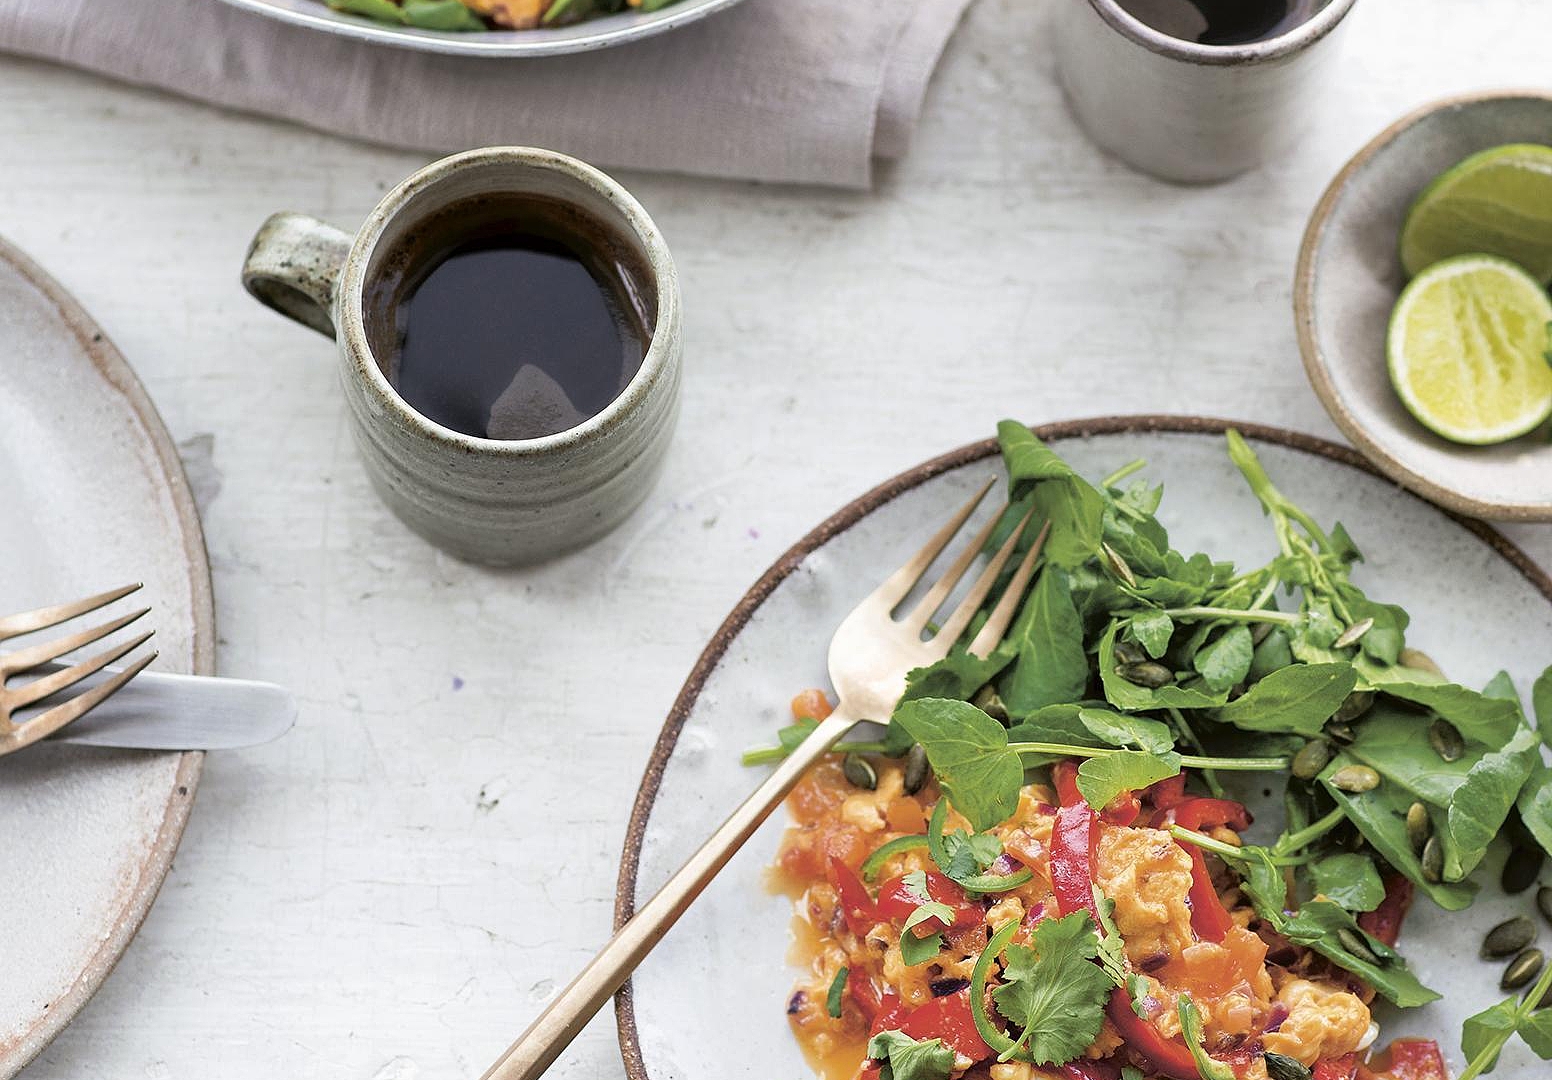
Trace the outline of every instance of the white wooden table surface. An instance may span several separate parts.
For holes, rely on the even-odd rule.
[[[706,638],[757,574],[822,515],[901,467],[987,433],[1006,413],[1031,421],[1142,411],[1195,411],[1335,434],[1301,373],[1290,316],[1290,274],[1303,221],[1328,177],[1362,142],[1407,108],[1453,91],[1546,83],[1552,7],[1541,0],[1363,0],[1353,15],[1342,78],[1309,104],[1319,122],[1296,156],[1221,187],[1189,190],[1151,182],[1098,155],[1072,124],[1053,79],[1045,0],[981,0],[948,50],[913,153],[868,195],[624,174],[670,240],[685,280],[687,376],[682,426],[664,478],[637,516],[604,543],[533,572],[489,574],[439,556],[390,517],[368,490],[349,442],[327,342],[257,307],[236,282],[245,242],[267,211],[292,207],[354,226],[385,189],[424,160],[107,83],[90,76],[0,57],[0,228],[74,291],[136,366],[178,440],[201,495],[218,602],[221,671],[289,683],[303,700],[298,728],[278,745],[211,758],[176,865],[139,938],[93,1003],[26,1073],[27,1080],[474,1077],[608,934],[618,852],[640,769],[666,709]],[[610,1014],[592,1025],[552,1075],[581,1079],[621,1075]],[[1513,537],[1552,566],[1552,529],[1516,528]]]

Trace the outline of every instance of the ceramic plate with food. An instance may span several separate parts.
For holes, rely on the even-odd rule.
[[[632,1079],[696,1076],[729,1061],[759,1062],[762,1073],[844,1080],[1263,1080],[1466,1080],[1497,1059],[1501,1075],[1523,1075],[1552,1050],[1552,1012],[1539,1009],[1552,978],[1535,945],[1548,931],[1537,902],[1552,830],[1540,731],[1552,724],[1552,583],[1489,528],[1447,515],[1376,477],[1349,452],[1307,437],[1205,421],[1145,418],[1057,426],[1034,436],[1020,425],[892,480],[820,526],[757,584],[714,639],[673,711],[650,765],[629,833],[618,915],[664,878],[753,784],[755,771],[796,743],[825,709],[822,655],[837,620],[918,540],[913,523],[938,520],[988,473],[1008,472],[1012,519],[1030,507],[1052,523],[1044,560],[1004,650],[984,659],[958,655],[916,675],[888,725],[862,729],[812,773],[638,972],[619,1009],[622,1046]]]
[[[427,52],[486,57],[537,57],[589,51],[639,40],[691,23],[734,4],[739,0],[445,0],[343,0],[334,7],[321,0],[225,0],[234,5],[287,22],[346,37]]]

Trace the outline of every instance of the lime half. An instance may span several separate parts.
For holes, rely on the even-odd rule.
[[[1405,288],[1396,305],[1389,325],[1387,351],[1390,378],[1403,403],[1417,420],[1443,437],[1460,443],[1483,444],[1502,442],[1530,432],[1552,414],[1552,368],[1546,357],[1552,303],[1539,283],[1518,266],[1496,256],[1472,254],[1448,259],[1428,268]]]
[[[1403,224],[1399,241],[1400,258],[1409,276],[1415,276],[1442,259],[1469,253],[1496,254],[1520,264],[1542,283],[1552,279],[1552,147],[1532,144],[1509,144],[1474,154],[1435,178],[1413,202]]]

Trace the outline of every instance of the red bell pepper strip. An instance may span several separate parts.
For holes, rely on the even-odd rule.
[[[870,979],[859,977],[849,977],[846,986],[849,995],[867,1020],[871,1023],[879,1014],[882,1006],[880,997],[876,988]]]
[[[1051,767],[1052,778],[1057,790],[1059,804],[1064,807],[1075,805],[1084,801],[1076,783],[1078,764],[1070,759],[1064,759],[1055,763]]]
[[[1354,1080],[1358,1069],[1357,1055],[1351,1053],[1338,1058],[1328,1059],[1317,1062],[1313,1070],[1313,1080]]]
[[[1241,804],[1231,800],[1202,797],[1191,797],[1171,807],[1167,820],[1193,831],[1198,831],[1227,825],[1237,831],[1243,831],[1250,826],[1252,819],[1247,809]]]
[[[1220,944],[1234,925],[1233,919],[1223,904],[1214,886],[1202,850],[1191,844],[1182,844],[1192,862],[1192,884],[1188,895],[1191,909],[1191,922],[1193,930],[1200,940]]]
[[[831,856],[829,862],[831,879],[838,892],[845,920],[853,933],[861,938],[879,921],[876,906],[856,873],[837,857]]]
[[[1388,946],[1395,946],[1399,938],[1402,924],[1412,902],[1414,888],[1411,881],[1398,872],[1386,876],[1384,880],[1385,892],[1384,899],[1373,911],[1360,914],[1357,920],[1362,929]]]
[[[1143,797],[1154,809],[1160,811],[1169,809],[1179,804],[1188,797],[1185,792],[1186,778],[1183,772],[1153,784],[1144,790]]]
[[[855,1080],[880,1080],[882,1064],[871,1060],[865,1061],[856,1075]]]
[[[1399,1039],[1392,1043],[1387,1052],[1382,1056],[1390,1062],[1384,1073],[1390,1080],[1449,1080],[1449,1076],[1437,1042],[1425,1039]]]
[[[1076,805],[1064,806],[1059,810],[1051,836],[1050,875],[1059,914],[1064,916],[1080,910],[1089,912],[1099,925],[1093,886],[1093,862],[1098,839],[1098,819],[1090,807],[1080,800]]]
[[[1104,809],[1101,814],[1102,819],[1109,823],[1121,826],[1132,826],[1140,815],[1140,802],[1136,793],[1131,791],[1123,791],[1112,800]]]
[[[1126,987],[1117,987],[1110,997],[1107,1013],[1113,1025],[1127,1046],[1147,1060],[1154,1072],[1171,1080],[1200,1080],[1200,1075],[1193,1057],[1181,1038],[1165,1038],[1154,1025],[1135,1014]]]
[[[906,1016],[900,1030],[915,1039],[940,1038],[944,1044],[957,1053],[978,1062],[993,1055],[993,1051],[981,1038],[973,1021],[968,988],[953,994],[935,998],[913,1010]]]
[[[984,919],[985,913],[982,907],[969,901],[963,889],[950,879],[936,871],[927,871],[925,875],[927,896],[930,900],[944,904],[954,910],[953,927],[960,928],[980,924]],[[916,909],[921,902],[916,892],[906,885],[904,875],[887,880],[881,887],[876,904],[877,915],[881,918],[903,923]],[[935,916],[918,925],[918,937],[949,929],[939,917]]]

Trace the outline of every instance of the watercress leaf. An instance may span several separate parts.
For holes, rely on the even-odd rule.
[[[1031,935],[1032,947],[1011,946],[1006,950],[1002,984],[991,992],[998,1012],[1022,1031],[1015,1041],[1024,1044],[1035,1064],[1060,1064],[1079,1056],[1092,1043],[1102,1027],[1105,1007],[1114,984],[1101,967],[1092,962],[1098,955],[1099,943],[1092,921],[1086,912],[1075,912],[1064,917],[1039,921]]]
[[[945,699],[920,699],[898,705],[893,718],[917,743],[921,744],[945,794],[978,832],[1005,821],[1016,809],[1024,771],[1017,753],[1007,748],[1007,731],[998,722],[970,703]]]
[[[1358,762],[1346,753],[1336,756],[1320,778],[1321,784],[1375,850],[1440,907],[1449,911],[1462,910],[1471,904],[1478,887],[1472,882],[1431,882],[1423,875],[1420,861],[1407,836],[1405,816],[1415,796],[1396,784],[1384,783],[1374,790],[1366,793],[1349,793],[1330,784],[1330,776],[1341,768]]]
[[[916,1040],[898,1030],[887,1030],[871,1037],[866,1051],[869,1058],[881,1063],[880,1080],[947,1080],[954,1070],[955,1053],[943,1044],[941,1039]]]
[[[1265,847],[1246,845],[1239,850],[1244,854],[1237,866],[1242,875],[1242,888],[1260,913],[1279,916],[1287,906],[1287,882],[1282,870],[1273,860],[1271,852]]]
[[[1166,723],[1141,716],[1121,714],[1109,710],[1094,708],[1081,708],[1078,715],[1079,721],[1085,729],[1104,745],[1119,747],[1135,747],[1153,754],[1165,754],[1174,749],[1173,733]]]
[[[1517,798],[1516,803],[1521,819],[1528,830],[1545,851],[1552,853],[1552,770],[1537,762]]]
[[[993,680],[1015,657],[1015,648],[1005,640],[985,658],[977,657],[963,650],[955,650],[934,664],[908,672],[902,701],[926,698],[970,699],[980,687]]]
[[[1142,751],[1121,751],[1085,760],[1078,768],[1077,785],[1085,800],[1096,810],[1102,810],[1123,792],[1140,790],[1158,781],[1177,775],[1180,770],[1180,755],[1172,753],[1157,755]]]
[[[1227,700],[1227,690],[1214,691],[1199,679],[1186,684],[1175,684],[1153,689],[1129,682],[1119,675],[1114,653],[1115,640],[1120,623],[1114,621],[1100,640],[1099,661],[1100,673],[1106,699],[1114,706],[1124,711],[1144,711],[1167,708],[1194,709],[1221,706]]]
[[[1042,742],[1089,746],[1103,746],[1102,742],[1093,735],[1080,719],[1084,706],[1074,703],[1046,706],[1031,713],[1008,731],[1008,742]]]
[[[1381,688],[1386,694],[1424,706],[1452,723],[1465,738],[1496,748],[1504,745],[1513,735],[1521,720],[1520,708],[1517,702],[1487,696],[1456,684],[1387,683]]]
[[[1130,619],[1130,627],[1133,635],[1142,646],[1149,656],[1156,659],[1164,655],[1174,630],[1173,620],[1164,610],[1151,609],[1139,613]]]
[[[1552,747],[1552,666],[1548,666],[1535,681],[1532,690],[1532,704],[1538,729],[1544,742]]]
[[[1006,420],[998,423],[998,438],[1010,481],[1010,498],[1017,498],[1032,492],[1036,517],[1049,521],[1050,531],[1044,551],[1047,563],[1066,568],[1081,565],[1098,552],[1102,537],[1102,520],[1105,504],[1098,491],[1080,477],[1053,451],[1048,448],[1026,427],[1017,421]]]
[[[1517,1018],[1517,1003],[1512,997],[1499,1002],[1485,1010],[1468,1018],[1463,1024],[1461,1051],[1469,1063],[1486,1056],[1489,1064],[1481,1071],[1489,1073],[1495,1065],[1500,1051],[1515,1030]]]
[[[1498,835],[1523,786],[1535,767],[1541,764],[1539,739],[1535,731],[1521,727],[1503,749],[1486,754],[1472,766],[1447,808],[1444,876],[1447,881],[1460,881],[1479,864],[1490,842]]]
[[[1423,801],[1441,807],[1447,807],[1473,767],[1486,751],[1480,744],[1469,744],[1461,758],[1447,763],[1434,751],[1427,738],[1428,718],[1380,698],[1356,728],[1356,738],[1346,752],[1379,772],[1386,783],[1381,786],[1397,785]]]
[[[1404,1008],[1414,1007],[1439,999],[1440,995],[1421,984],[1394,950],[1361,930],[1353,916],[1335,903],[1322,900],[1312,900],[1302,904],[1297,914],[1283,920],[1277,928],[1288,939],[1322,954],[1339,966],[1360,976],[1392,1003]],[[1338,932],[1344,929],[1353,934],[1361,935],[1370,951],[1381,963],[1375,964],[1350,952],[1341,943]]]
[[[1404,634],[1410,620],[1406,611],[1398,606],[1377,603],[1369,600],[1356,589],[1349,585],[1343,590],[1348,599],[1349,611],[1355,623],[1367,619],[1373,620],[1371,627],[1359,640],[1358,645],[1362,653],[1382,664],[1391,665],[1396,664],[1405,643]]]
[[[1530,1013],[1520,1018],[1515,1030],[1538,1057],[1544,1060],[1552,1059],[1552,1010],[1542,1009]]]
[[[1245,625],[1236,625],[1227,629],[1213,641],[1195,653],[1192,664],[1213,691],[1225,691],[1244,680],[1250,668],[1254,647],[1250,631]]]
[[[487,29],[483,21],[468,7],[459,0],[404,0],[405,17],[409,25],[420,28],[447,31],[483,31]]]
[[[402,8],[388,0],[327,0],[328,6],[337,11],[360,15],[384,22],[405,24],[407,19]]]
[[[1022,715],[1047,705],[1075,701],[1082,697],[1088,684],[1090,667],[1084,644],[1083,624],[1072,598],[1068,576],[1057,566],[1047,566],[1041,573],[1014,622],[1008,639],[1017,654],[1017,660],[998,682],[998,692],[1011,715]]]
[[[778,742],[784,751],[789,754],[796,750],[799,745],[819,726],[819,722],[810,718],[804,718],[791,725],[779,729],[777,733]]]
[[[1315,891],[1351,912],[1368,912],[1377,907],[1384,898],[1385,892],[1381,877],[1371,858],[1361,854],[1348,852],[1328,856],[1309,864],[1309,871]]]
[[[1507,671],[1500,670],[1483,687],[1482,694],[1486,697],[1501,700],[1512,701],[1523,710],[1523,706],[1512,678]]]
[[[1246,693],[1215,712],[1214,719],[1247,730],[1298,734],[1310,738],[1320,737],[1325,723],[1353,690],[1357,682],[1357,672],[1347,663],[1289,665],[1267,674]]]
[[[1330,533],[1330,538],[1332,545],[1332,551],[1345,565],[1364,561],[1364,555],[1350,536],[1342,523],[1338,521],[1334,525]]]
[[[1177,1001],[1177,1011],[1182,1037],[1193,1060],[1201,1080],[1235,1080],[1235,1072],[1231,1067],[1210,1057],[1203,1044],[1203,1028],[1199,1013],[1189,995],[1181,994]]]
[[[1254,649],[1251,666],[1246,678],[1253,682],[1263,679],[1274,671],[1284,668],[1294,663],[1294,659],[1286,631],[1279,627],[1270,631]]]

